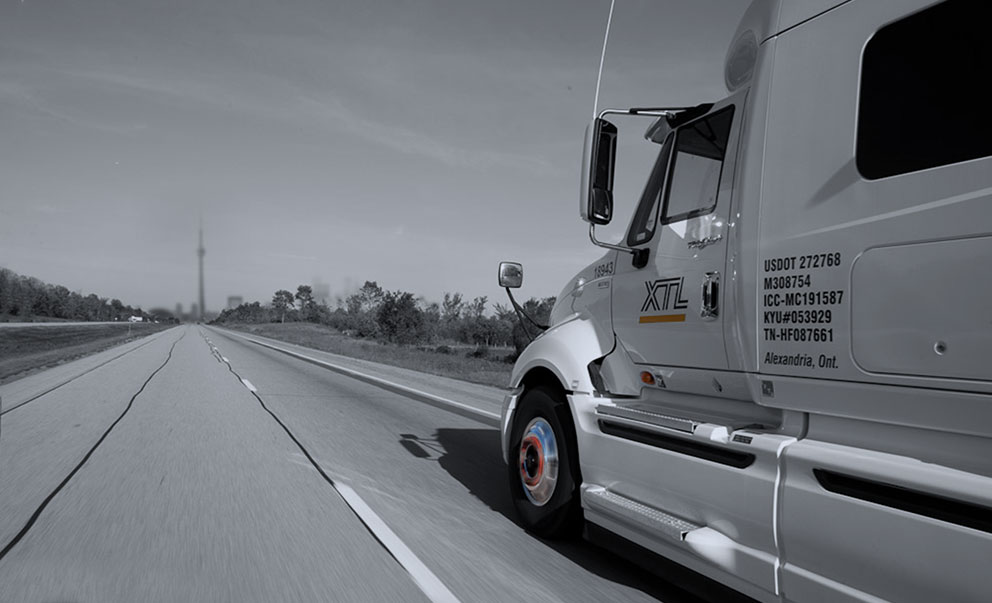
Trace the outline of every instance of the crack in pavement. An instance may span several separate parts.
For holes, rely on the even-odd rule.
[[[126,407],[118,417],[107,429],[79,462],[62,481],[43,501],[37,508],[22,528],[6,546],[0,552],[0,561],[27,535],[47,506],[71,480],[86,463],[107,437],[127,414],[131,409],[135,400],[144,390],[148,384],[168,363],[171,359],[176,346],[185,336],[186,330],[171,346],[167,357],[163,363],[151,373],[138,390],[130,399]]]
[[[341,498],[370,534],[409,575],[424,594],[433,601],[458,603],[458,599],[440,580],[398,537],[352,488],[331,478],[285,423],[266,405],[255,387],[238,373],[228,360],[227,368],[249,392],[285,432],[296,445],[310,464]],[[200,335],[211,348],[214,347],[201,330]]]
[[[159,338],[149,334],[150,339],[131,349],[125,351],[81,373],[61,382],[54,386],[14,406],[0,412],[0,416],[22,407],[74,381],[136,350],[157,340]]]

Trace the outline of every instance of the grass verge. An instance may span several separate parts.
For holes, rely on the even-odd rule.
[[[151,334],[173,326],[165,324],[132,324],[130,330],[128,323],[112,324],[50,326],[32,326],[27,322],[22,326],[0,329],[0,385],[29,375]]]
[[[437,352],[434,346],[401,346],[356,338],[344,335],[326,326],[310,323],[273,323],[269,324],[225,324],[221,326],[310,348],[360,359],[500,388],[506,388],[509,382],[512,365],[501,358],[513,350],[499,350],[492,352],[500,358],[475,358],[466,356],[473,348],[452,348],[450,353]]]

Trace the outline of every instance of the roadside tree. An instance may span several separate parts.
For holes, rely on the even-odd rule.
[[[385,294],[380,286],[374,281],[366,281],[359,291],[349,296],[345,301],[348,318],[348,327],[356,336],[373,338],[380,336],[380,326],[377,318],[379,308],[384,299]]]
[[[317,315],[317,304],[313,296],[312,287],[308,285],[299,285],[294,299],[297,301],[302,320],[317,322],[319,317]]]
[[[295,301],[294,295],[290,291],[284,290],[279,290],[275,292],[272,301],[272,307],[278,317],[280,322],[285,322],[286,315],[290,308],[294,305]]]
[[[418,307],[415,299],[412,293],[399,291],[385,293],[377,312],[377,320],[382,338],[393,343],[404,344],[422,343],[426,340],[426,326],[423,313]]]

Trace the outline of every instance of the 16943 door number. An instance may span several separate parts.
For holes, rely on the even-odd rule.
[[[614,261],[609,261],[595,266],[594,271],[594,278],[598,278],[609,275],[613,274],[614,270]]]

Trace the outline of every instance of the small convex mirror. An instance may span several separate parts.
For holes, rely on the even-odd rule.
[[[523,275],[522,264],[511,262],[501,262],[499,265],[499,286],[507,288],[518,288],[522,285]]]
[[[580,207],[582,219],[593,224],[602,225],[608,224],[612,220],[613,200],[612,190],[613,186],[617,136],[617,129],[615,125],[601,118],[595,118],[587,130],[585,149],[585,160],[583,166],[583,199]]]
[[[668,116],[661,116],[647,129],[644,136],[646,140],[659,144],[663,144],[667,136],[672,130],[668,120]]]

